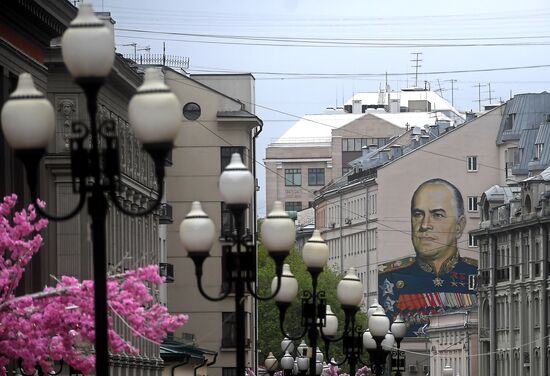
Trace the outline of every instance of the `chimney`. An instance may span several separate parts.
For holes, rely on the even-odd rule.
[[[390,150],[386,148],[383,148],[379,153],[379,160],[383,163],[384,163],[390,159]]]
[[[402,146],[397,144],[393,144],[395,145],[391,145],[391,150],[392,158],[397,158],[401,156],[402,156],[403,152]]]
[[[439,131],[439,135],[445,133],[450,126],[450,121],[446,120],[439,120],[437,123],[437,124]]]
[[[466,121],[469,121],[474,119],[478,116],[472,111],[468,112],[466,112]]]
[[[376,144],[369,144],[368,147],[368,151],[370,152],[374,151],[378,149],[378,145]]]
[[[352,113],[354,114],[358,114],[362,113],[362,100],[358,99],[353,99],[352,102]]]
[[[364,145],[364,147],[363,145],[361,149],[362,153],[362,156],[364,156],[368,154],[369,154],[370,151],[368,146]]]
[[[400,113],[400,101],[397,97],[396,99],[390,99],[389,107],[390,111],[390,113]]]
[[[439,136],[439,129],[437,124],[430,124],[429,127],[429,135],[435,138]]]
[[[424,134],[420,136],[420,144],[423,145],[427,143],[429,141],[430,137],[429,135]]]

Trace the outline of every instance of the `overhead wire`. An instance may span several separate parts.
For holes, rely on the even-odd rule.
[[[387,229],[381,231],[388,231],[397,232],[411,237],[412,235],[411,231],[402,230],[387,224],[390,221],[380,221],[377,219],[375,223]],[[197,122],[209,132],[213,134],[228,145],[231,146],[236,146],[209,128],[202,122],[197,120]],[[274,170],[266,166],[261,162],[256,160],[256,164],[273,173],[281,178],[286,179],[286,177]],[[465,248],[457,246],[458,251],[481,253],[480,249]],[[366,220],[367,215],[353,212],[350,208],[345,208],[346,212]],[[188,83],[183,80],[169,79],[187,85],[204,90],[208,90],[200,86],[196,86]],[[248,104],[270,109],[274,111],[278,111],[277,109],[273,109],[269,107],[258,105],[260,104],[244,101]],[[520,256],[515,257],[511,253],[508,257],[509,260],[522,261]],[[299,189],[310,194],[315,194],[315,190],[309,190],[301,186],[300,185]],[[375,263],[376,267],[391,261],[386,260]],[[465,163],[466,159],[451,157],[453,159]],[[437,156],[446,157],[445,155],[438,153],[428,152]],[[250,154],[247,158],[251,164],[254,159]],[[324,124],[320,122],[315,122],[328,127],[335,127],[328,124]],[[486,165],[486,167],[494,168],[500,170],[498,167]],[[299,118],[299,116],[288,113],[284,113]],[[369,265],[365,264],[363,265],[359,265],[356,267],[364,267]],[[469,240],[464,240],[457,243],[464,243]],[[364,250],[365,254],[370,250]],[[493,114],[485,114],[487,116]],[[423,149],[415,149],[419,151]],[[410,256],[414,256],[412,252]],[[360,133],[354,132],[360,135]],[[441,245],[445,245],[442,242]],[[368,263],[371,265],[374,263]]]

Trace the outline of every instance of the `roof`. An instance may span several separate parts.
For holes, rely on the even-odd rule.
[[[504,186],[494,185],[484,192],[483,196],[484,195],[488,201],[495,202],[508,203],[518,195],[521,191],[521,187],[511,186]]]
[[[426,125],[434,124],[438,121],[452,121],[448,117],[442,114],[438,113],[438,114],[427,112],[412,112],[390,113],[385,112],[383,113],[373,113],[371,114],[383,120],[403,128],[416,126],[419,127]]]
[[[275,143],[330,143],[332,135],[331,133],[333,129],[337,129],[349,123],[366,115],[366,113],[354,114],[339,112],[339,113],[307,115],[301,118],[278,139]]]
[[[529,129],[537,128],[546,121],[546,117],[550,112],[550,93],[543,92],[541,93],[534,93],[520,94],[516,95],[506,103],[502,120],[497,138],[497,144],[502,144],[507,141],[514,140],[519,140],[523,131]]]
[[[205,360],[205,354],[210,355],[216,354],[216,352],[210,350],[204,349],[191,345],[172,339],[165,339],[160,346],[160,353],[161,357],[164,361],[177,360],[194,359],[200,361]]]
[[[352,105],[353,100],[361,100],[362,105],[388,105],[388,99],[393,100],[399,99],[400,103],[400,106],[408,106],[408,102],[412,100],[427,100],[432,103],[431,111],[438,110],[436,111],[451,110],[458,114],[458,111],[450,103],[435,92],[421,89],[422,90],[409,90],[405,89],[400,91],[376,92],[366,92],[354,94],[352,98],[345,103],[345,105]]]

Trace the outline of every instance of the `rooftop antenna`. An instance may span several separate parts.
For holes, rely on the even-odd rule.
[[[412,55],[416,55],[416,56],[411,62],[415,63],[412,67],[416,68],[415,69],[415,87],[418,87],[418,70],[420,66],[421,68],[420,62],[424,61],[421,58],[420,60],[420,55],[422,55],[422,52],[413,52]]]
[[[137,59],[137,44],[136,42],[132,42],[134,43],[122,44],[122,46],[132,46],[134,50],[134,61],[138,60]]]

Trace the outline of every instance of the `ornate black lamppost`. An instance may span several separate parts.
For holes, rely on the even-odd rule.
[[[180,225],[180,239],[183,246],[194,263],[197,282],[200,293],[207,299],[211,301],[218,301],[226,298],[234,287],[236,322],[236,351],[237,375],[242,376],[245,371],[245,321],[244,296],[246,291],[258,300],[267,300],[273,298],[278,292],[280,287],[284,261],[295,241],[295,225],[283,209],[282,203],[277,201],[273,205],[273,210],[266,218],[262,225],[262,241],[276,264],[277,281],[272,296],[264,297],[258,296],[253,285],[256,280],[256,247],[251,234],[247,232],[243,233],[246,212],[254,191],[254,178],[243,163],[239,154],[235,152],[232,156],[231,162],[220,176],[220,193],[234,219],[234,226],[230,236],[223,238],[222,253],[226,260],[225,271],[226,278],[223,290],[220,296],[212,297],[205,292],[202,285],[203,265],[214,242],[216,232],[214,224],[202,209],[199,202],[193,202],[192,209]]]
[[[296,336],[290,336],[284,328],[284,322],[287,309],[296,296],[298,289],[298,284],[286,264],[283,272],[280,290],[274,297],[280,313],[279,318],[281,332],[291,340],[303,339],[307,334],[310,347],[309,374],[314,375],[317,371],[322,372],[322,359],[317,359],[316,350],[320,331],[328,347],[328,342],[341,339],[334,338],[338,325],[336,317],[331,311],[327,311],[325,292],[317,290],[319,276],[328,261],[329,251],[328,247],[320,235],[319,231],[315,230],[312,236],[304,246],[302,252],[303,260],[312,279],[312,291],[303,291],[302,302],[302,333]],[[355,314],[358,310],[363,294],[362,284],[355,274],[353,267],[348,274],[340,281],[337,290],[337,296],[346,314],[346,322],[344,334],[349,335],[351,326],[355,327]],[[275,293],[276,282],[274,278],[272,285],[272,292]],[[298,366],[304,361],[298,358]],[[350,360],[351,356],[345,359]]]
[[[356,315],[359,310],[363,295],[363,287],[361,281],[357,276],[354,268],[350,268],[347,274],[339,283],[337,287],[337,298],[340,303],[345,315],[345,323],[343,332],[338,338],[336,335],[338,323],[336,315],[332,312],[331,307],[327,305],[326,318],[326,326],[321,329],[321,334],[325,344],[326,357],[330,360],[329,347],[331,342],[335,342],[342,341],[344,360],[332,364],[341,365],[347,362],[350,368],[350,375],[355,375],[356,368],[358,363],[362,363],[361,356],[363,348],[362,333],[361,326],[356,324]]]
[[[390,321],[381,307],[379,307],[370,315],[369,322],[369,329],[364,332],[363,337],[363,344],[369,353],[372,364],[372,368],[376,375],[379,376],[384,373],[387,356],[391,351],[395,343],[395,338],[393,333],[389,330],[390,326]],[[405,324],[398,323],[396,327],[399,332]]]
[[[400,349],[400,344],[405,336],[406,332],[406,325],[404,321],[399,314],[394,321],[391,326],[391,332],[393,333],[397,347],[394,351],[392,348],[392,356],[395,351],[397,358],[397,367],[396,376],[401,376],[401,371],[400,360],[404,353]]]
[[[108,209],[107,194],[117,209],[130,216],[142,216],[152,213],[161,203],[164,179],[164,160],[170,151],[180,127],[180,106],[176,97],[152,70],[146,73],[144,82],[129,104],[129,119],[137,138],[154,161],[157,182],[159,189],[157,199],[145,210],[140,212],[127,210],[118,202],[117,193],[121,180],[119,168],[118,141],[116,135],[116,124],[110,119],[99,124],[96,120],[98,93],[110,71],[114,61],[114,39],[112,31],[96,17],[90,4],[82,2],[77,16],[62,36],[62,53],[65,64],[75,81],[82,89],[86,95],[89,126],[78,120],[71,125],[73,134],[70,140],[70,150],[73,190],[79,197],[79,203],[70,213],[58,216],[47,214],[39,205],[35,206],[40,215],[52,220],[67,220],[78,214],[87,201],[91,222],[93,246],[93,262],[94,282],[96,375],[109,376],[106,271],[106,234],[105,221]],[[39,164],[46,151],[46,147],[55,130],[53,108],[41,92],[35,89],[30,74],[22,73],[17,86],[2,110],[2,128],[7,141],[24,164],[32,200],[36,204],[39,196],[37,189]]]
[[[275,300],[279,310],[279,317],[281,333],[292,340],[299,340],[307,335],[311,349],[309,364],[309,374],[314,375],[316,371],[316,355],[318,331],[321,327],[325,326],[326,318],[326,301],[324,291],[317,291],[318,277],[327,263],[329,255],[329,251],[328,247],[320,235],[319,231],[315,230],[312,236],[304,246],[302,252],[303,260],[312,279],[312,291],[303,291],[302,302],[302,324],[303,332],[297,336],[290,336],[284,328],[284,321],[287,309],[296,296],[298,291],[298,283],[291,271],[286,265],[280,283],[276,283],[274,278],[272,285],[272,293],[275,294]],[[280,289],[277,293],[276,286],[280,284]],[[299,360],[298,364],[299,368],[303,361]]]

